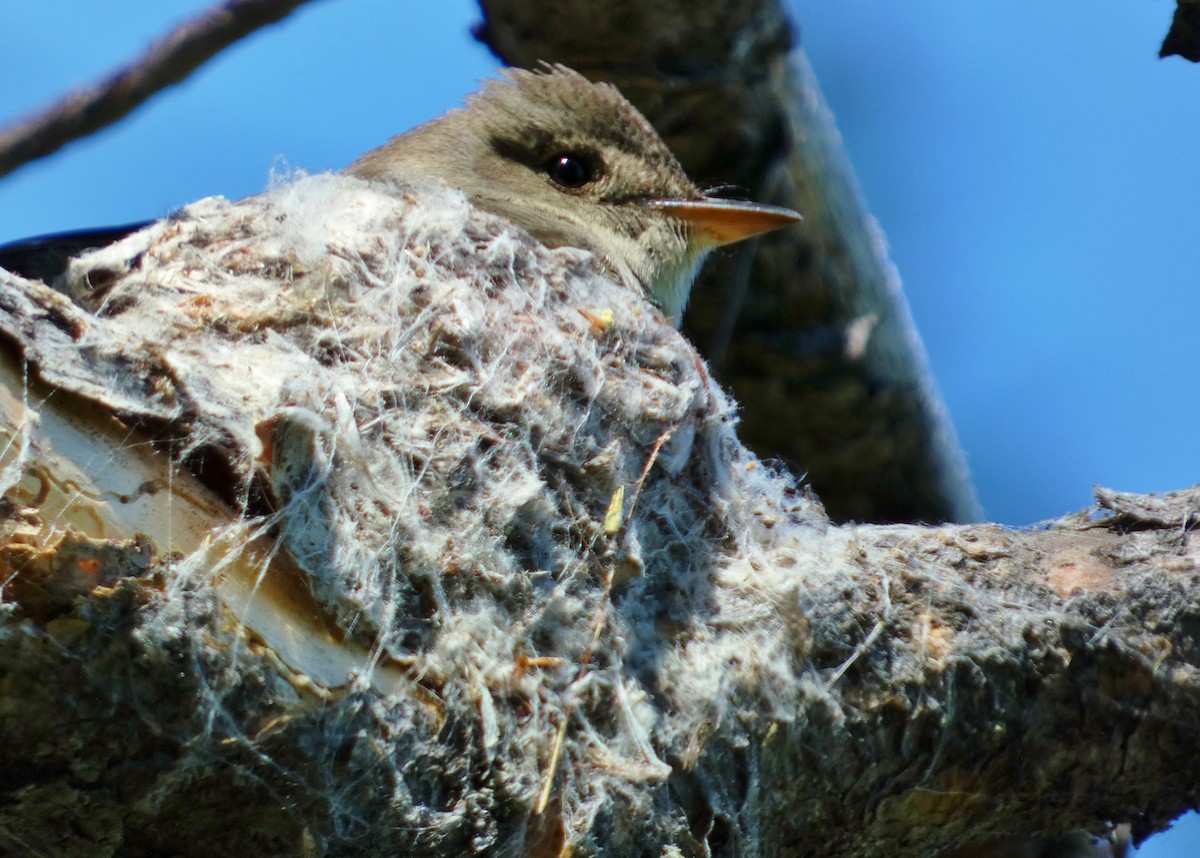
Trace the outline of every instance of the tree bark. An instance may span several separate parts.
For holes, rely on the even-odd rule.
[[[411,188],[391,197],[351,179],[318,176],[238,204],[211,199],[76,263],[57,289],[0,274],[0,326],[9,355],[0,402],[8,445],[0,470],[4,488],[0,843],[5,851],[57,855],[344,855],[493,854],[926,856],[1015,832],[1045,836],[1134,818],[1138,837],[1159,829],[1200,797],[1192,728],[1200,712],[1196,625],[1199,492],[1141,498],[1100,491],[1101,507],[1032,532],[981,526],[831,526],[816,501],[743,448],[732,430],[733,405],[712,382],[691,346],[640,299],[593,273],[573,250],[548,251],[444,190]]]
[[[504,62],[525,67],[543,61],[566,63],[592,78],[612,81],[650,119],[698,183],[737,186],[751,197],[796,208],[806,217],[802,227],[767,238],[709,271],[696,290],[684,327],[740,402],[743,440],[761,456],[782,459],[796,473],[805,473],[834,519],[876,522],[972,521],[980,515],[960,449],[932,379],[879,227],[864,206],[831,116],[781,3],[769,0],[732,4],[718,0],[588,0],[584,2],[479,0],[486,17],[478,35]]]

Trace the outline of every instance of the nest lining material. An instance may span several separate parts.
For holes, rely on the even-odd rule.
[[[439,742],[436,724],[459,723],[475,745],[467,763],[445,775],[443,787],[469,797],[487,770],[487,787],[527,809],[538,801],[557,753],[556,799],[570,831],[588,831],[597,815],[646,802],[674,767],[695,765],[712,733],[743,721],[788,719],[806,688],[800,582],[820,579],[822,516],[787,477],[762,466],[735,439],[733,403],[713,384],[693,349],[649,304],[596,273],[583,251],[548,250],[500,219],[472,210],[460,194],[433,186],[380,188],[342,176],[303,177],[243,202],[206,199],[127,239],[76,261],[58,288],[89,315],[75,346],[94,375],[90,390],[123,391],[113,410],[169,428],[178,457],[223,457],[247,517],[253,485],[272,499],[263,522],[302,569],[312,592],[347,634],[405,669],[439,716],[413,721],[411,702],[378,715],[404,741]],[[182,561],[177,594],[204,585],[205,569]]]

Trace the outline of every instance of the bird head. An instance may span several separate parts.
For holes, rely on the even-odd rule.
[[[573,246],[590,251],[601,268],[620,282],[654,301],[668,317],[678,320],[703,259],[712,248],[796,222],[800,216],[788,209],[707,197],[688,179],[680,164],[646,119],[612,85],[594,83],[564,66],[548,66],[539,71],[509,70],[502,79],[490,81],[463,106],[401,135],[363,156],[347,169],[350,174],[373,181],[431,176],[463,191],[472,204],[521,226],[547,247]]]

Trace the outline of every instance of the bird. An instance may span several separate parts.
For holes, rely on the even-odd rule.
[[[791,209],[706,195],[693,183],[652,125],[611,83],[597,83],[561,64],[544,64],[536,69],[509,69],[487,82],[461,106],[395,137],[349,164],[344,173],[384,188],[416,180],[438,180],[464,193],[471,205],[512,222],[548,248],[571,247],[589,251],[599,270],[650,301],[678,325],[697,273],[710,250],[798,222],[802,217]],[[70,258],[87,249],[108,244],[152,222],[44,236],[0,245],[0,267],[17,274],[50,282],[64,271]]]

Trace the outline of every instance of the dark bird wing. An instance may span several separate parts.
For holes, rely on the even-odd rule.
[[[109,245],[155,222],[145,221],[113,227],[65,232],[38,236],[0,245],[0,267],[27,279],[35,279],[50,283],[65,271],[70,259],[86,251]]]

